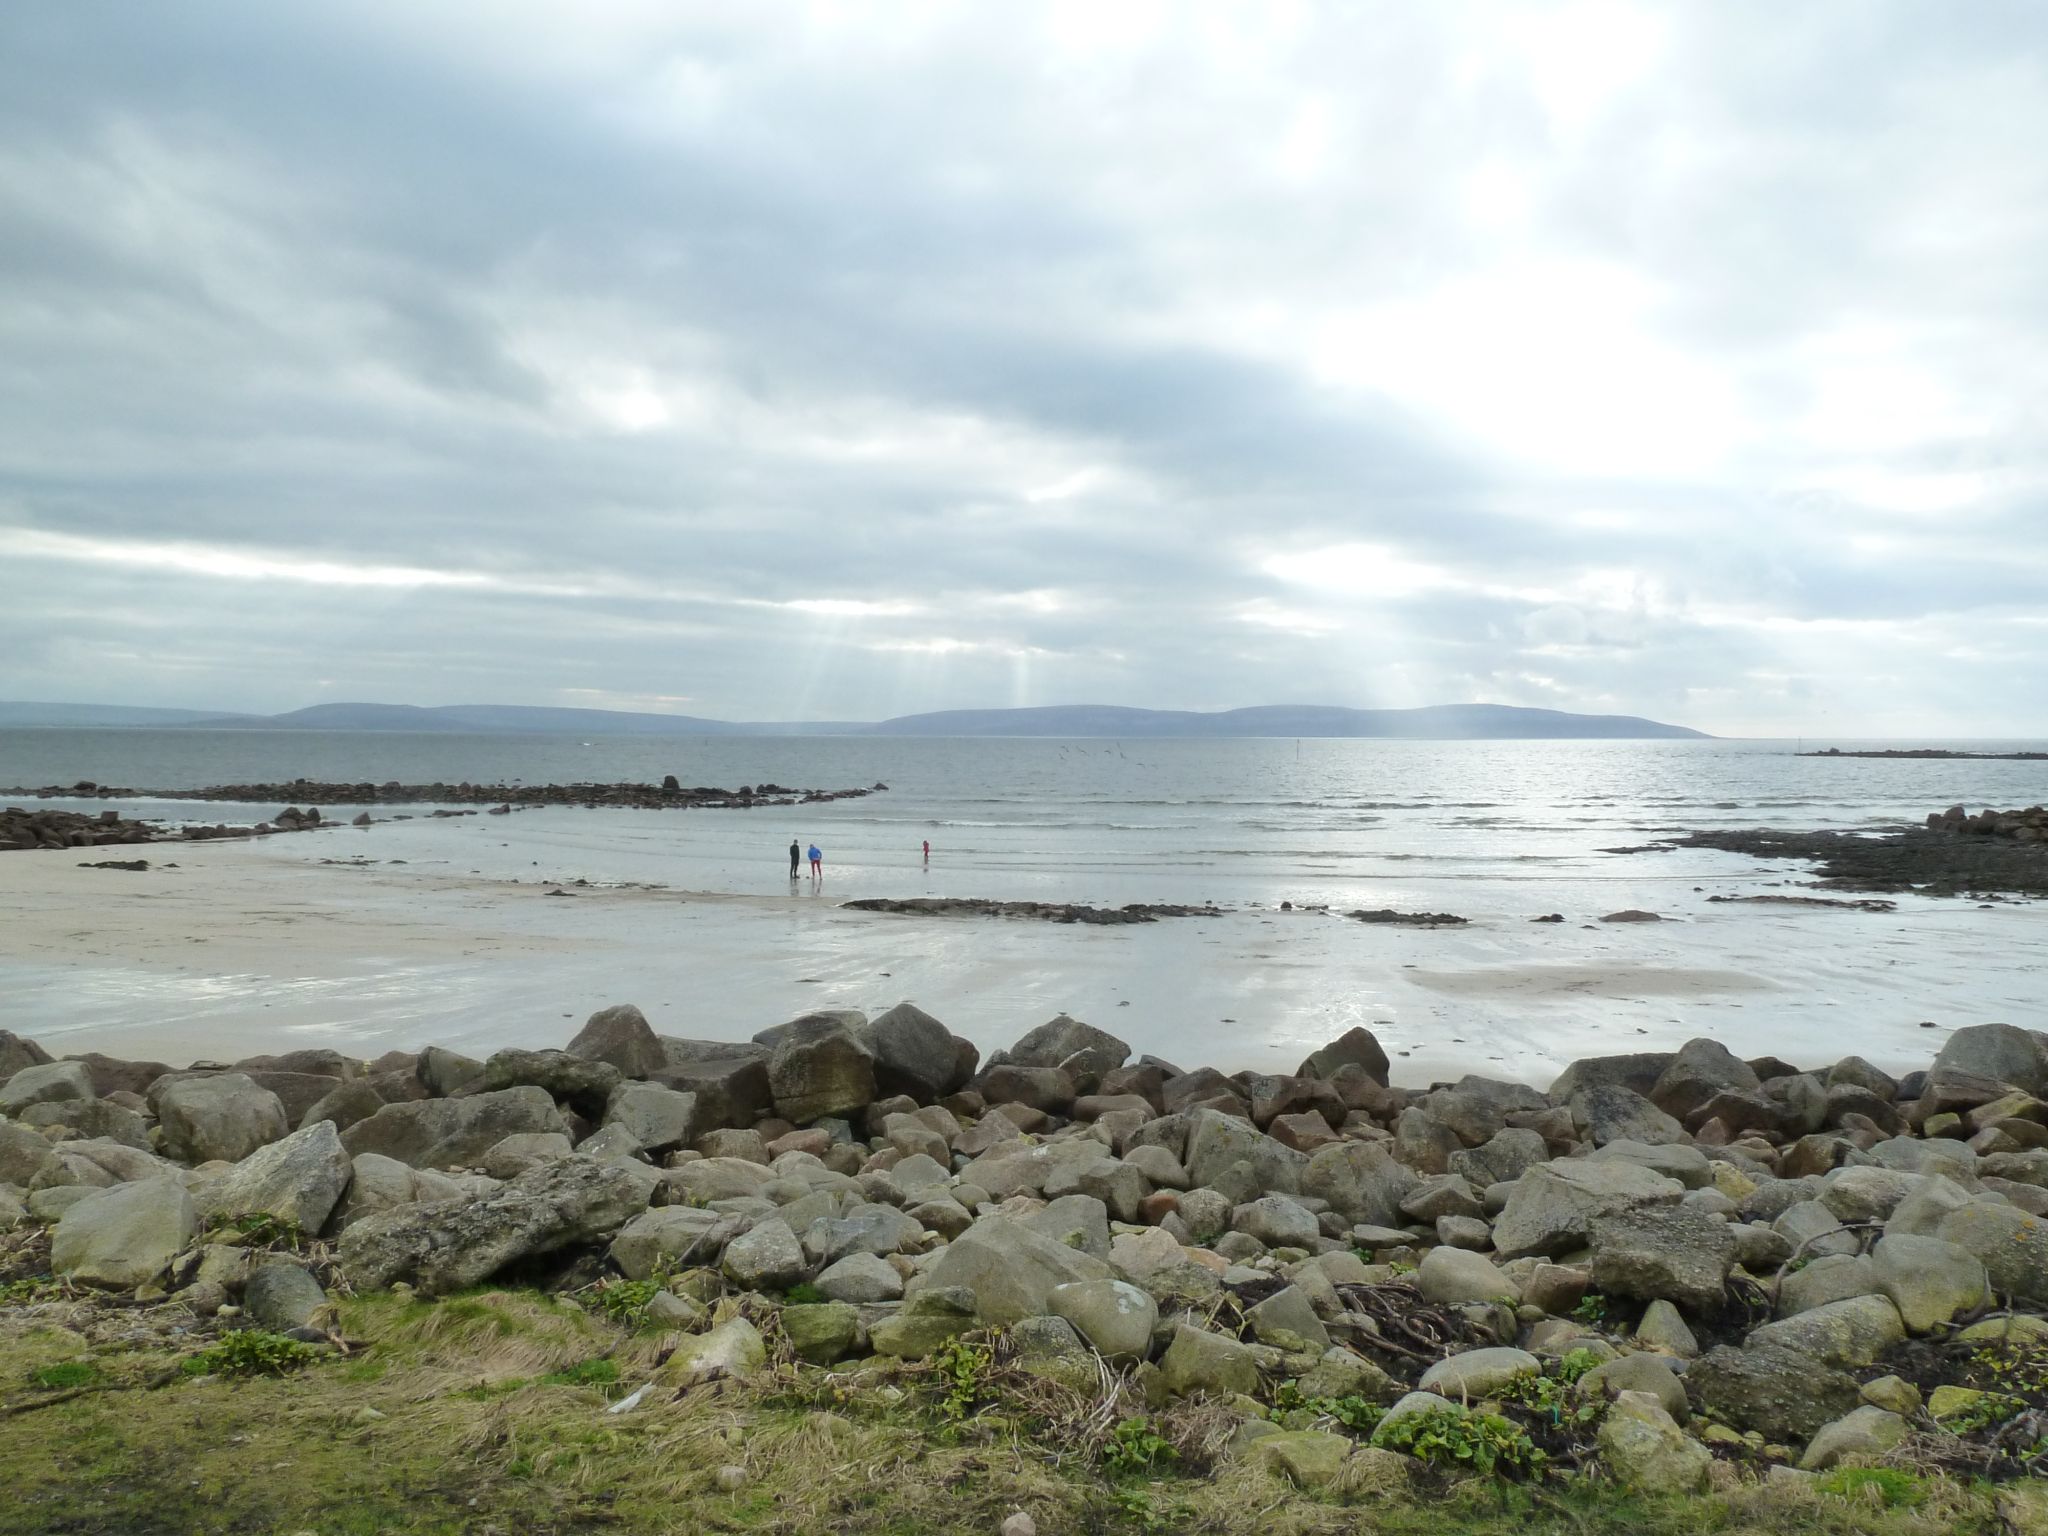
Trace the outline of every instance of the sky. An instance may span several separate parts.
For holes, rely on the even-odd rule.
[[[271,711],[342,700],[579,705],[761,720],[870,719],[928,709],[1092,702],[1203,710],[1285,701],[1385,707],[1474,700],[1643,715],[1734,735],[2048,736],[2048,13],[2035,0],[1398,3],[683,4],[670,0],[358,0],[345,7],[67,2],[0,9],[0,696]]]

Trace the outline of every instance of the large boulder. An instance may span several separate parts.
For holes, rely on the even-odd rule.
[[[37,1042],[0,1028],[0,1081],[5,1081],[26,1067],[48,1063],[52,1059]]]
[[[11,1075],[0,1088],[0,1115],[17,1116],[30,1107],[42,1104],[84,1101],[96,1098],[90,1074],[83,1063],[69,1060],[24,1066]]]
[[[721,1265],[726,1277],[743,1290],[782,1291],[804,1280],[812,1268],[796,1235],[784,1220],[772,1217],[759,1222],[727,1245]]]
[[[907,1001],[889,1009],[854,1031],[874,1056],[877,1090],[882,1096],[905,1095],[927,1104],[965,1083],[961,1043],[938,1020]]]
[[[1237,1339],[1188,1324],[1177,1326],[1160,1366],[1166,1389],[1175,1395],[1206,1393],[1220,1396],[1257,1393],[1259,1377],[1254,1350]]]
[[[619,1070],[606,1062],[584,1059],[564,1051],[548,1050],[538,1051],[512,1048],[495,1052],[486,1062],[482,1078],[484,1090],[494,1092],[525,1086],[540,1087],[557,1100],[569,1103],[588,1116],[598,1114],[622,1079]]]
[[[1960,1028],[1950,1035],[1936,1057],[1929,1076],[1937,1078],[1954,1072],[2010,1084],[2037,1096],[2048,1094],[2048,1040],[2040,1033],[2007,1024],[1997,1023]]]
[[[874,1101],[877,1093],[875,1057],[849,1027],[831,1016],[794,1021],[785,1027],[767,1062],[767,1076],[777,1115],[801,1126],[826,1117],[853,1115]]]
[[[768,1049],[752,1043],[710,1042],[661,1037],[666,1061],[657,1078],[664,1085],[696,1096],[700,1130],[750,1126],[771,1112],[773,1100],[767,1069]]]
[[[606,1102],[602,1124],[619,1127],[629,1135],[640,1150],[655,1154],[690,1146],[702,1132],[697,1119],[697,1096],[654,1083],[627,1080],[616,1085]]]
[[[1542,1363],[1534,1354],[1512,1347],[1491,1347],[1465,1351],[1438,1361],[1424,1371],[1418,1382],[1418,1390],[1457,1400],[1478,1400],[1491,1396],[1517,1380],[1542,1374]]]
[[[1655,1396],[1644,1392],[1622,1391],[1608,1410],[1597,1436],[1603,1466],[1615,1481],[1635,1492],[1653,1495],[1697,1494],[1706,1490],[1714,1458],[1704,1445],[1686,1435]]]
[[[1332,1078],[1345,1065],[1355,1065],[1381,1087],[1387,1086],[1390,1064],[1386,1052],[1371,1032],[1361,1027],[1354,1027],[1309,1055],[1298,1068],[1298,1075],[1324,1079]]]
[[[26,1189],[53,1156],[53,1145],[48,1139],[32,1129],[8,1120],[0,1120],[0,1185],[14,1185]]]
[[[1813,1437],[1799,1463],[1802,1470],[1819,1471],[1836,1466],[1846,1458],[1878,1458],[1896,1448],[1906,1436],[1908,1426],[1901,1414],[1867,1404],[1824,1426]]]
[[[1856,1378],[1793,1349],[1753,1339],[1743,1347],[1720,1346],[1692,1364],[1685,1379],[1695,1405],[1739,1429],[1754,1430],[1773,1441],[1804,1441],[1830,1421],[1846,1414],[1860,1404],[1860,1387]]]
[[[441,1294],[481,1283],[510,1264],[576,1244],[609,1238],[646,1207],[645,1186],[621,1165],[575,1156],[537,1167],[478,1199],[395,1208],[351,1225],[339,1240],[338,1255],[343,1272],[357,1289],[383,1289],[400,1280],[410,1280],[423,1295]]]
[[[1722,1091],[1754,1091],[1762,1086],[1755,1070],[1716,1041],[1699,1037],[1681,1047],[1647,1096],[1659,1109],[1683,1122]]]
[[[1354,1225],[1399,1226],[1404,1222],[1399,1206],[1421,1182],[1414,1171],[1395,1159],[1384,1147],[1372,1142],[1346,1141],[1317,1149],[1302,1166],[1293,1186],[1303,1196],[1324,1200],[1343,1220]]]
[[[2036,1303],[2048,1302],[2048,1223],[2019,1207],[1986,1198],[1968,1200],[1938,1220],[1932,1235],[1971,1254],[1985,1267],[1990,1285],[1998,1292]]]
[[[196,1202],[208,1218],[269,1217],[308,1235],[317,1235],[324,1227],[351,1180],[351,1162],[332,1123],[320,1122],[250,1154],[199,1192]]]
[[[1724,1300],[1727,1277],[1735,1261],[1737,1239],[1726,1221],[1704,1212],[1679,1206],[1641,1206],[1592,1218],[1589,1230],[1594,1285],[1606,1293],[1649,1301],[1663,1298],[1690,1312],[1717,1311]]]
[[[627,1222],[610,1245],[610,1258],[629,1279],[643,1280],[660,1268],[675,1270],[708,1266],[718,1262],[725,1244],[739,1231],[744,1219],[692,1206],[672,1205],[647,1210]]]
[[[1480,1253],[1440,1246],[1426,1253],[1416,1273],[1416,1285],[1425,1300],[1441,1305],[1489,1304],[1500,1300],[1515,1305],[1521,1300],[1521,1287]]]
[[[329,1303],[325,1291],[315,1277],[301,1265],[287,1261],[273,1261],[261,1265],[248,1277],[243,1296],[243,1308],[254,1325],[277,1333],[312,1326],[319,1312]]]
[[[486,1152],[509,1135],[532,1133],[566,1133],[569,1129],[550,1094],[539,1086],[525,1086],[455,1098],[392,1103],[342,1132],[342,1143],[351,1156],[373,1152],[421,1169],[469,1166],[479,1163]]]
[[[1623,1140],[1654,1145],[1680,1142],[1687,1139],[1683,1126],[1647,1098],[1621,1085],[1593,1085],[1579,1089],[1568,1101],[1574,1123],[1596,1147]]]
[[[1113,1361],[1142,1361],[1149,1353],[1159,1314],[1156,1302],[1146,1291],[1120,1279],[1101,1279],[1060,1284],[1047,1293],[1050,1314],[1066,1319],[1098,1353]]]
[[[1553,1102],[1566,1103],[1581,1089],[1598,1086],[1619,1086],[1646,1097],[1675,1057],[1675,1052],[1650,1052],[1586,1058],[1569,1065],[1550,1086],[1547,1094]]]
[[[1008,1323],[1045,1313],[1054,1286],[1110,1277],[1109,1265],[1063,1245],[1006,1216],[986,1216],[946,1245],[923,1272],[926,1285],[932,1288],[961,1287],[975,1295],[975,1315],[987,1323]]]
[[[67,1209],[52,1232],[51,1273],[74,1283],[129,1290],[158,1278],[200,1232],[193,1200],[175,1180],[158,1179],[124,1184],[83,1198]]]
[[[1684,1190],[1678,1182],[1626,1161],[1578,1160],[1546,1164],[1529,1170],[1515,1185],[1494,1227],[1495,1249],[1504,1260],[1529,1256],[1558,1257],[1588,1244],[1593,1220],[1643,1206],[1676,1205]]]
[[[1777,1345],[1833,1367],[1859,1367],[1871,1365],[1885,1351],[1904,1340],[1907,1331],[1896,1305],[1884,1295],[1867,1295],[1829,1303],[1759,1327],[1749,1335],[1749,1345]]]
[[[1029,1031],[1005,1052],[992,1059],[992,1063],[1041,1067],[1057,1067],[1074,1055],[1086,1051],[1094,1054],[1100,1072],[1123,1065],[1130,1055],[1130,1045],[1108,1032],[1061,1014],[1050,1021]]]
[[[1251,1123],[1208,1109],[1197,1109],[1189,1115],[1185,1166],[1193,1185],[1215,1189],[1235,1201],[1250,1201],[1270,1192],[1299,1193],[1302,1172],[1308,1161],[1300,1153],[1264,1135]]]
[[[756,1327],[744,1318],[735,1318],[701,1335],[685,1337],[658,1372],[655,1379],[665,1387],[686,1388],[722,1379],[744,1379],[758,1373],[767,1363],[766,1343]]]
[[[162,1149],[167,1156],[192,1165],[215,1160],[238,1162],[257,1150],[288,1135],[290,1127],[283,1104],[276,1095],[239,1072],[183,1079],[166,1086],[156,1105],[162,1136]]]
[[[620,1004],[594,1012],[564,1050],[572,1056],[608,1064],[628,1079],[646,1079],[664,1070],[668,1061],[667,1053],[639,1008],[631,1004]]]

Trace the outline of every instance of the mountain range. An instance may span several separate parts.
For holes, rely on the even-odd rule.
[[[271,715],[75,704],[0,702],[0,728],[121,727],[479,734],[558,734],[678,737],[714,735],[850,735],[952,737],[1154,738],[1662,739],[1704,738],[1707,733],[1633,716],[1580,714],[1554,710],[1489,704],[1455,704],[1406,709],[1362,709],[1309,705],[1269,705],[1214,712],[1175,711],[1094,705],[947,711],[909,715],[878,722],[732,722],[686,716],[573,708],[503,705],[416,706],[369,703],[332,703]]]

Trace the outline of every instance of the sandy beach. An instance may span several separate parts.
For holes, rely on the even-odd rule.
[[[2042,937],[2044,908],[1906,899],[1894,914],[1708,904],[1708,894],[1771,889],[1779,877],[1731,855],[1712,865],[1625,861],[1613,878],[1531,888],[1477,885],[1464,891],[1469,927],[1431,930],[1368,927],[1329,913],[1241,903],[1221,915],[1106,929],[996,920],[904,917],[844,911],[841,899],[905,886],[909,873],[832,869],[824,888],[747,894],[546,879],[576,865],[569,850],[619,833],[600,813],[562,812],[486,821],[393,823],[250,842],[150,847],[147,872],[95,869],[77,852],[0,857],[0,1023],[63,1051],[93,1049],[178,1063],[316,1043],[370,1055],[394,1048],[559,1044],[593,1008],[634,1001],[664,1034],[738,1039],[808,1008],[917,1002],[987,1049],[1064,1010],[1093,1021],[1168,1059],[1280,1071],[1354,1024],[1375,1028],[1396,1051],[1395,1079],[1417,1085],[1471,1071],[1543,1083],[1573,1057],[1718,1037],[1739,1053],[1825,1062],[1853,1050],[1894,1069],[1921,1062],[1948,1028],[1992,1020],[2039,1023],[2038,987],[2026,963]],[[1604,925],[1599,915],[1629,905],[1663,912],[1659,924]],[[1563,924],[1528,920],[1569,897]]]

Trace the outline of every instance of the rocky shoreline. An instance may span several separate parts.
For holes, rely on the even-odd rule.
[[[1079,904],[964,898],[862,898],[841,903],[843,909],[899,915],[953,917],[959,916],[1019,919],[1099,926],[1116,926],[1151,923],[1164,918],[1223,915],[1226,909],[1209,904],[1195,906],[1174,904],[1135,903],[1112,909]]]
[[[212,1350],[299,1350],[298,1366],[362,1349],[335,1324],[336,1297],[461,1297],[481,1285],[526,1285],[654,1341],[626,1358],[616,1411],[664,1414],[750,1381],[898,1394],[936,1368],[1102,1396],[1126,1445],[1143,1434],[1196,1467],[1257,1466],[1311,1495],[1412,1490],[1476,1470],[1529,1485],[1587,1476],[1643,1494],[1692,1494],[1879,1465],[2032,1480],[2048,1457],[2048,1035],[1997,1023],[1954,1030],[1927,1068],[1896,1079],[1854,1055],[1808,1071],[1697,1039],[1677,1051],[1583,1059],[1543,1088],[1473,1076],[1424,1088],[1390,1086],[1388,1054],[1356,1028],[1281,1075],[1180,1068],[1062,1015],[990,1058],[909,1003],[880,1014],[817,1011],[738,1042],[659,1037],[629,1004],[596,1013],[562,1050],[503,1050],[480,1062],[437,1047],[363,1062],[318,1049],[184,1068],[91,1055],[62,1059],[0,1031],[0,1313],[0,1329],[107,1307],[155,1309]]]
[[[758,809],[824,803],[886,792],[887,784],[831,790],[797,789],[768,782],[731,788],[684,786],[671,774],[660,783],[479,784],[467,782],[419,784],[315,781],[301,778],[277,783],[215,785],[196,789],[141,789],[107,786],[92,782],[0,790],[0,797],[30,799],[66,798],[135,799],[261,804],[291,803],[361,805],[458,804],[515,807],[565,806],[642,809]]]
[[[1805,832],[1764,829],[1698,831],[1636,847],[1607,849],[1614,854],[1645,854],[1680,848],[1706,848],[1748,854],[1760,859],[1801,859],[1818,864],[1819,888],[1880,893],[1916,893],[1935,896],[2048,895],[2048,810],[1984,811],[1974,816],[1960,805],[1929,816],[1924,826],[1899,826],[1874,833],[1829,830]]]

